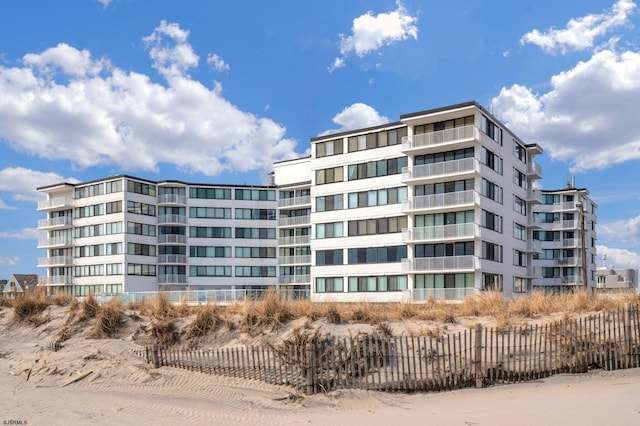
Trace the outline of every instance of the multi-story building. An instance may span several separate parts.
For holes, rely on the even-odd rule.
[[[277,283],[276,256],[277,245],[276,188],[267,186],[217,185],[165,181],[157,182],[122,175],[94,181],[76,184],[66,183],[37,188],[48,197],[38,204],[38,210],[46,212],[47,218],[39,221],[38,228],[47,232],[47,238],[40,240],[38,246],[47,250],[47,257],[39,259],[38,266],[46,268],[47,273],[40,283],[51,287],[52,292],[61,291],[81,296],[90,293],[112,293],[182,289],[263,289]]]
[[[533,234],[533,242],[540,250],[534,254],[534,271],[533,288],[550,293],[561,293],[583,288],[592,293],[596,282],[596,205],[589,197],[587,188],[575,188],[573,178],[566,188],[557,190],[541,190],[542,203],[536,206],[534,214],[538,225]]]
[[[542,151],[538,145],[523,143],[475,101],[462,104],[404,115],[395,123],[313,138],[310,158],[281,163],[274,171],[277,185],[306,161],[311,172],[310,194],[311,198],[310,281],[313,300],[371,301],[424,300],[430,297],[460,300],[469,293],[490,290],[502,291],[506,296],[530,291],[533,274],[532,256],[536,249],[531,243],[535,222],[531,207],[541,201],[539,191],[533,189],[533,182],[541,177],[540,167],[532,159]]]
[[[630,292],[636,293],[638,289],[638,271],[635,269],[623,268],[625,269],[604,266],[596,270],[596,293],[607,293]]]

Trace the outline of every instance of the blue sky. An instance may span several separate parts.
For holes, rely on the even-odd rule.
[[[546,152],[536,160],[543,166],[542,189],[561,189],[573,175],[578,187],[587,187],[598,207],[598,252],[613,266],[640,268],[640,66],[640,21],[637,4],[630,0],[545,2],[478,0],[457,1],[327,0],[315,3],[295,1],[60,0],[26,0],[2,3],[0,13],[0,279],[15,273],[44,273],[35,264],[46,252],[37,248],[37,220],[45,216],[36,210],[37,187],[65,181],[84,181],[125,173],[154,180],[173,179],[195,182],[263,184],[274,161],[306,155],[312,136],[397,121],[402,114],[473,100],[487,107],[527,143],[539,143]]]

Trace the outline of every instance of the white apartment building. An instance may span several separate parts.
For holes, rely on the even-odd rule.
[[[584,188],[576,188],[573,179],[566,188],[557,190],[541,190],[542,203],[535,207],[536,222],[540,225],[533,232],[534,243],[539,250],[534,254],[534,271],[533,288],[550,293],[561,293],[574,291],[578,289],[586,289],[592,294],[596,284],[596,204],[590,199],[588,190]]]
[[[220,185],[186,183],[177,181],[155,182],[124,175],[76,184],[64,183],[38,188],[48,198],[38,203],[38,209],[48,216],[38,222],[38,229],[46,231],[48,237],[38,241],[38,247],[46,249],[47,256],[38,260],[38,265],[48,271],[39,284],[49,286],[52,292],[64,292],[77,295],[165,290],[264,289],[277,283],[276,251],[277,245],[276,188],[266,186]]]
[[[638,272],[636,269],[622,268],[615,268],[612,266],[607,267],[601,267],[596,270],[596,292],[602,294],[624,292],[630,291],[636,293],[638,289]]]
[[[531,207],[541,202],[540,191],[533,189],[533,182],[541,177],[541,169],[532,159],[543,150],[537,145],[524,143],[474,101],[462,104],[404,115],[395,123],[313,138],[310,158],[278,163],[275,168],[275,185],[306,184],[308,175],[302,172],[305,162],[310,172],[310,281],[312,299],[318,301],[418,301],[433,297],[439,299],[461,299],[468,294],[490,290],[501,291],[507,296],[530,291],[533,275],[533,230],[537,227]]]

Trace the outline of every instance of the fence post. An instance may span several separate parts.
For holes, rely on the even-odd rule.
[[[631,312],[631,304],[627,302],[624,308],[624,328],[625,354],[626,368],[630,368],[632,363],[632,335]]]
[[[159,345],[157,344],[153,344],[152,349],[152,358],[153,368],[159,368],[159,355],[158,353],[159,349]]]
[[[313,344],[310,343],[306,345],[306,394],[310,395],[314,393],[314,369],[315,359],[314,361],[315,348]]]
[[[475,352],[474,356],[475,356],[474,362],[475,366],[475,388],[483,388],[483,375],[481,370],[482,366],[482,326],[480,323],[476,323],[475,330]]]

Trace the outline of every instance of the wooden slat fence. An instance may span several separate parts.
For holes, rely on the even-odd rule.
[[[156,345],[136,348],[135,353],[156,367],[169,366],[219,375],[264,381],[268,383],[288,386],[307,394],[349,388],[389,391],[437,391],[486,386],[498,383],[512,383],[543,378],[554,374],[583,372],[595,367],[610,370],[640,367],[640,321],[638,306],[628,304],[625,308],[586,317],[557,321],[552,323],[502,328],[484,328],[478,323],[475,328],[437,336],[409,336],[359,335],[349,338],[329,338],[321,342],[301,344],[287,344],[279,347],[267,346],[250,346],[214,349],[181,349]]]

